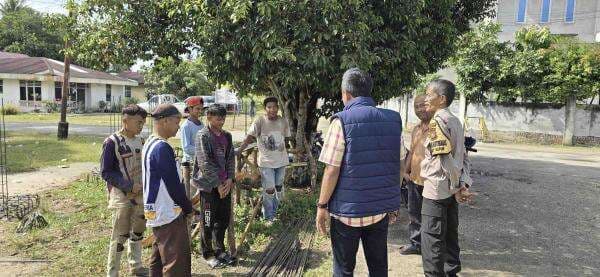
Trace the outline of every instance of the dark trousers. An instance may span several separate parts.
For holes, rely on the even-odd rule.
[[[187,221],[185,216],[181,215],[170,223],[162,226],[152,228],[155,239],[153,246],[150,262],[150,277],[172,276],[183,277],[191,276],[191,254],[189,238],[187,230]]]
[[[442,200],[434,200],[423,198],[422,213],[421,246],[423,265],[425,276],[455,276],[461,269],[460,256],[459,258],[460,250],[458,242],[458,227],[459,223],[458,214],[458,204],[453,196]]]
[[[387,238],[388,228],[388,216],[374,224],[363,227],[351,227],[331,217],[330,230],[333,254],[333,276],[337,277],[346,276],[353,276],[356,260],[356,256],[359,244],[361,240],[370,276],[388,276]]]
[[[423,199],[422,195],[423,187],[411,181],[407,182],[408,196],[408,204],[409,224],[408,229],[409,233],[410,243],[414,248],[421,249],[421,210]]]
[[[202,254],[205,259],[209,258],[212,256],[218,256],[225,251],[225,246],[224,242],[226,229],[227,229],[230,221],[231,211],[231,193],[221,200],[217,189],[216,188],[211,192],[200,191],[202,217],[203,231],[201,239]],[[213,238],[214,240],[214,251],[213,248]]]

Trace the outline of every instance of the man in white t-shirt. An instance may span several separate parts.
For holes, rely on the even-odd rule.
[[[263,190],[263,216],[268,222],[273,222],[275,219],[277,208],[283,197],[284,191],[283,185],[285,176],[285,168],[289,164],[288,155],[286,148],[286,138],[291,137],[289,125],[285,119],[278,115],[278,99],[274,97],[267,97],[263,102],[266,111],[266,115],[257,117],[250,129],[248,136],[242,144],[237,152],[240,153],[252,142],[256,139],[258,147],[258,164],[261,174],[261,179]]]

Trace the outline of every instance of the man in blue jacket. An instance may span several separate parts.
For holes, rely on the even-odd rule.
[[[317,229],[322,233],[326,233],[326,223],[331,218],[330,227],[333,255],[333,276],[353,276],[359,242],[362,241],[370,276],[388,276],[387,241],[388,224],[394,221],[400,206],[400,165],[402,125],[400,115],[394,111],[377,108],[371,94],[373,84],[370,76],[356,67],[346,71],[343,76],[341,90],[345,107],[343,111],[333,116],[319,160],[326,164],[319,198],[316,221]]]

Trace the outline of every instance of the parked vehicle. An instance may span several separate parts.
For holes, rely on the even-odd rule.
[[[215,104],[215,97],[213,96],[200,96],[203,100],[203,104],[204,108],[208,107],[213,104]]]
[[[185,103],[178,99],[175,95],[169,94],[159,94],[161,95],[156,95],[151,97],[148,101],[139,103],[137,104],[151,114],[157,106],[161,104],[169,103],[175,105],[179,111],[183,114],[185,109]]]

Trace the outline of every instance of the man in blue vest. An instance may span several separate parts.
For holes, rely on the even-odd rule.
[[[377,108],[371,94],[373,83],[369,75],[356,67],[346,71],[343,76],[341,90],[345,107],[343,111],[333,116],[319,160],[326,164],[319,199],[316,220],[317,229],[322,233],[326,233],[326,225],[329,218],[333,255],[333,276],[353,276],[359,242],[362,242],[370,276],[388,276],[387,240],[388,224],[394,221],[400,206],[400,166],[402,124],[400,115],[394,111]]]

